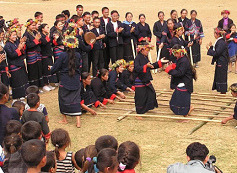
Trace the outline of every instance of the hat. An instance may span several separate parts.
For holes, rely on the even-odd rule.
[[[226,14],[228,14],[229,16],[230,12],[229,10],[223,10],[222,12],[221,10],[221,15]]]
[[[63,40],[63,44],[65,47],[72,48],[77,48],[79,46],[79,42],[77,38],[75,36],[69,35],[65,35],[65,38]]]
[[[154,47],[154,46],[146,42],[144,44],[138,45],[137,52],[141,52],[139,51],[144,50],[148,48],[152,50]]]
[[[184,28],[181,23],[178,23],[174,25],[174,31],[184,30]]]
[[[127,62],[125,66],[127,68],[132,65],[134,65],[134,61],[132,60],[128,62]]]
[[[216,27],[215,29],[214,27],[214,32],[221,35],[223,37],[224,36],[226,32],[222,29],[218,27]]]
[[[67,24],[69,25],[68,26],[65,32],[65,35],[71,35],[76,36],[77,35],[77,31],[78,31],[76,23],[71,22]]]
[[[112,70],[114,70],[118,67],[119,67],[123,65],[125,68],[126,64],[126,61],[123,59],[119,59],[121,60],[117,60],[114,64],[113,62],[111,69],[112,67]]]
[[[38,21],[39,20],[36,20],[30,19],[26,22],[25,27],[27,27],[33,24],[34,23],[36,23],[37,25]]]

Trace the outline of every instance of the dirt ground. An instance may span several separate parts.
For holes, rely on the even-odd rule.
[[[109,134],[114,136],[118,139],[119,143],[129,140],[136,142],[141,147],[141,163],[136,168],[136,173],[166,172],[167,165],[177,162],[181,162],[186,163],[185,148],[192,142],[198,141],[207,145],[211,154],[215,155],[217,159],[217,165],[226,173],[235,173],[237,169],[235,158],[237,151],[236,144],[236,121],[232,121],[224,126],[218,123],[208,123],[191,135],[188,134],[193,128],[200,124],[200,121],[191,121],[188,123],[177,123],[177,120],[173,120],[153,118],[145,118],[142,120],[137,120],[132,117],[128,117],[120,122],[116,122],[116,118],[127,111],[104,110],[98,109],[98,112],[110,112],[117,113],[117,116],[113,115],[100,115],[96,116],[86,115],[82,115],[81,120],[82,127],[80,129],[76,128],[74,118],[68,118],[70,124],[66,125],[57,124],[61,117],[58,106],[57,94],[57,90],[41,94],[41,102],[45,104],[48,110],[50,121],[49,125],[51,130],[61,127],[69,131],[73,145],[67,149],[75,152],[81,148],[94,143],[97,138],[102,135]],[[201,20],[204,28],[205,37],[203,41],[202,52],[202,60],[200,64],[200,68],[197,69],[198,79],[194,84],[194,91],[200,93],[217,94],[211,90],[214,73],[214,66],[211,66],[211,57],[207,56],[205,45],[210,41],[215,42],[213,34],[213,28],[217,26],[217,22],[221,17],[220,12],[225,9],[230,10],[231,14],[230,16],[235,22],[237,14],[235,0],[223,1],[219,0],[211,1],[202,0],[196,1],[192,0],[188,1],[176,1],[152,0],[148,1],[134,0],[127,1],[123,0],[111,1],[103,0],[99,1],[91,0],[90,1],[60,0],[43,1],[39,0],[0,0],[0,14],[7,20],[18,17],[21,23],[25,23],[28,18],[33,18],[35,11],[40,11],[44,13],[44,21],[52,26],[55,16],[63,10],[67,9],[71,11],[71,15],[75,13],[75,7],[78,3],[84,5],[84,11],[98,10],[100,13],[103,6],[118,10],[120,14],[120,20],[124,21],[124,16],[127,11],[131,11],[134,15],[134,21],[138,22],[138,14],[144,13],[151,28],[157,19],[157,12],[161,10],[165,12],[165,19],[169,18],[169,12],[175,8],[178,12],[183,8],[190,10],[195,9],[198,13],[197,18]],[[220,106],[226,103],[220,102],[221,98],[217,98],[212,101],[205,101],[210,106],[202,106],[198,104],[205,102],[195,100],[196,96],[192,96],[195,108],[202,108],[192,114],[212,115],[214,110],[220,110]],[[169,82],[168,75],[163,72],[154,75],[153,86],[157,89],[164,89],[169,90]],[[236,81],[237,74],[232,73],[228,75],[228,83],[229,85]],[[109,107],[115,107],[130,109],[135,107],[132,105],[117,104]],[[169,108],[161,106],[154,111],[170,112]],[[228,116],[233,109],[227,109],[219,116]],[[164,97],[158,97],[158,100],[163,99],[170,99],[170,95],[165,93]],[[155,60],[155,52],[153,49],[152,54],[153,60]],[[158,101],[162,104],[168,104],[168,101]],[[205,109],[213,109],[206,112],[202,111]],[[155,43],[154,35],[151,42]],[[200,98],[208,98],[205,95]],[[234,103],[230,107],[234,108]],[[231,99],[222,99],[227,101]],[[230,96],[230,92],[226,95]]]

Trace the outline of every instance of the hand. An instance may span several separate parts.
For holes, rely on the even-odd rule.
[[[3,48],[4,47],[0,46],[0,52],[3,51]]]
[[[94,27],[91,25],[89,28],[89,30],[92,30]]]
[[[102,108],[106,108],[106,104],[105,106],[104,104],[100,102],[99,106]]]
[[[108,103],[113,104],[114,104],[114,101],[110,99],[108,99]]]
[[[199,40],[199,45],[203,44],[202,43],[202,39]]]
[[[52,67],[53,66],[49,66],[48,64],[48,70],[50,71]]]
[[[187,36],[190,36],[190,33],[187,33]]]
[[[104,43],[104,47],[106,48],[106,43]]]
[[[196,33],[194,36],[194,41],[198,36]]]
[[[54,35],[53,33],[53,37],[56,41],[59,37],[59,36],[56,32]]]
[[[25,43],[27,39],[27,37],[25,36],[20,39],[20,43]]]
[[[167,35],[167,33],[163,31],[162,34],[163,35]]]
[[[133,26],[132,26],[130,31],[131,33],[135,31],[135,27]]]
[[[123,92],[118,91],[117,94],[119,94],[119,96],[123,99],[125,99],[126,98]]]
[[[161,58],[161,63],[164,64],[169,63],[169,60],[165,59],[165,57]]]
[[[105,38],[105,34],[101,34],[103,35],[100,35],[101,39]]]
[[[42,35],[38,32],[35,37],[35,39],[40,40],[41,36]]]
[[[133,93],[134,92],[131,88],[127,87],[126,90],[132,92]]]
[[[10,71],[6,71],[6,74],[10,79],[11,75],[9,72]]]
[[[191,47],[193,44],[193,42],[189,42],[188,45],[188,47]]]
[[[208,43],[206,46],[207,51],[208,50],[209,50],[210,47]]]
[[[164,43],[162,43],[159,45],[159,49],[162,49],[164,45]]]
[[[212,46],[212,42],[210,40],[209,45],[210,48]]]
[[[5,56],[5,54],[0,54],[0,63],[6,59]]]
[[[146,65],[148,65],[146,66],[153,69],[155,67],[152,65],[151,64],[149,61]]]
[[[120,33],[125,29],[121,27],[118,29],[118,33]]]
[[[88,111],[92,114],[90,115],[97,115],[96,111],[95,111],[92,109],[91,109]]]
[[[18,46],[18,49],[21,50],[24,48],[24,44],[26,44],[22,42],[22,44],[21,42]]]

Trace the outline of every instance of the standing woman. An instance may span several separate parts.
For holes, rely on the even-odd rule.
[[[213,46],[211,42],[205,47],[208,49],[207,55],[213,56],[211,65],[212,64],[213,66],[215,62],[216,64],[214,79],[212,90],[217,90],[217,92],[221,92],[221,94],[225,94],[227,91],[227,80],[228,62],[228,50],[227,45],[223,37],[225,33],[221,28],[215,28],[214,32],[214,36],[216,39],[216,41],[214,45]]]
[[[80,100],[81,102],[80,93],[81,87],[80,80],[81,58],[81,57],[79,53],[75,52],[75,48],[77,48],[79,43],[78,42],[77,38],[73,36],[65,36],[63,43],[66,48],[66,52],[61,53],[58,59],[53,66],[49,66],[51,69],[51,73],[53,74],[59,71],[60,71],[60,84],[58,92],[58,96],[60,112],[61,112],[63,116],[63,120],[58,123],[60,123],[67,124],[68,122],[66,116],[66,115],[71,116],[76,116],[76,126],[80,128],[80,121],[81,109]]]
[[[190,13],[191,17],[192,18],[188,20],[185,27],[186,29],[185,35],[190,36],[191,40],[195,40],[194,44],[192,46],[192,54],[194,66],[197,68],[199,67],[198,62],[201,61],[201,54],[200,45],[201,47],[203,36],[204,38],[203,28],[200,20],[196,19],[197,14],[196,10],[192,10]]]
[[[170,15],[171,19],[173,20],[174,24],[178,23],[178,14],[176,10],[171,10]]]
[[[138,44],[146,44],[147,41],[147,43],[151,42],[152,33],[151,32],[149,25],[145,22],[146,18],[144,14],[140,14],[139,17],[140,22],[138,24],[137,22],[138,32]]]
[[[41,50],[40,45],[40,41],[41,35],[36,29],[36,27],[37,21],[35,21],[31,19],[28,19],[26,25],[25,25],[27,28],[23,36],[27,37],[26,42],[26,53],[27,57],[26,57],[28,76],[30,86],[31,85],[35,85],[39,87],[43,87],[44,85],[42,73],[42,57],[40,53]]]
[[[133,52],[133,50],[135,55],[136,46],[137,42],[138,30],[137,24],[133,21],[132,22],[133,14],[131,12],[127,12],[125,16],[126,21],[123,21],[124,27],[125,32],[124,33],[123,37],[124,41],[124,58],[127,62],[128,61],[134,60]],[[133,46],[132,44],[133,41]]]
[[[169,58],[169,52],[167,43],[165,43],[166,38],[168,29],[167,24],[167,23],[164,19],[164,13],[163,11],[159,11],[158,14],[159,21],[155,22],[153,28],[153,33],[156,37],[156,43],[157,53],[158,55],[159,45],[161,49],[161,52],[160,57],[164,57]]]
[[[221,13],[221,14],[223,17],[220,21],[219,19],[218,25],[217,27],[222,29],[226,32],[230,32],[230,25],[233,24],[233,20],[228,17],[230,15],[230,11],[228,10],[223,10]]]
[[[175,90],[170,101],[170,109],[177,115],[189,116],[187,114],[193,110],[193,108],[191,105],[191,94],[193,91],[193,79],[196,80],[196,72],[193,68],[187,56],[187,51],[180,45],[177,44],[172,47],[171,51],[173,55],[177,58],[177,62],[176,64],[172,64],[167,67],[165,71],[170,75],[171,75],[171,79],[170,88]]]
[[[25,91],[28,86],[29,86],[28,82],[28,78],[24,61],[25,57],[26,59],[25,50],[25,46],[26,36],[21,39],[17,39],[17,29],[10,29],[8,32],[8,36],[4,49],[6,53],[7,57],[9,71],[11,75],[10,80],[10,85],[12,89],[12,98],[15,99],[24,98],[25,96]]]
[[[181,22],[183,26],[184,28],[186,24],[186,23],[188,20],[187,16],[188,12],[186,9],[182,9],[180,13],[182,15],[178,18],[178,22]]]

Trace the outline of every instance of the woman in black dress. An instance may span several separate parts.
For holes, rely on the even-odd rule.
[[[140,14],[139,17],[140,22],[138,24],[137,22],[138,32],[138,44],[142,44],[147,42],[151,42],[152,33],[151,32],[149,25],[145,22],[146,18],[144,14]]]

